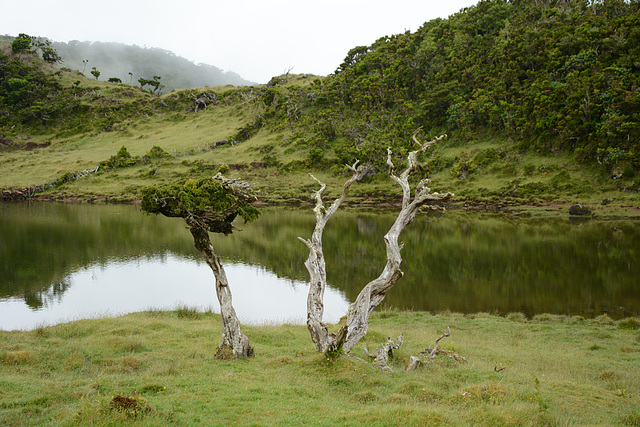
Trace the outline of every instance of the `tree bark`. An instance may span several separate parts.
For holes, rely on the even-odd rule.
[[[352,177],[344,184],[341,196],[337,198],[327,211],[322,200],[322,194],[326,187],[312,175],[310,176],[322,186],[315,194],[316,204],[314,210],[316,218],[316,225],[310,240],[298,238],[309,247],[310,253],[305,265],[310,275],[310,285],[307,302],[307,324],[309,332],[318,352],[329,353],[340,349],[346,335],[346,329],[342,328],[337,334],[329,332],[327,325],[323,320],[324,305],[323,300],[326,283],[326,268],[322,245],[322,234],[327,222],[336,211],[347,196],[350,188],[354,181],[362,179],[365,171],[363,167],[357,167],[358,162],[349,167],[353,172]]]
[[[194,239],[195,248],[204,254],[207,263],[212,270],[215,277],[216,289],[217,296],[220,306],[223,329],[223,335],[218,349],[223,351],[226,347],[232,349],[233,355],[237,358],[253,356],[253,349],[249,344],[249,340],[247,336],[241,332],[240,324],[237,316],[232,304],[232,296],[226,275],[219,256],[215,251],[211,242],[209,236],[206,226],[197,218],[193,216],[187,216],[184,218]]]
[[[344,185],[342,195],[336,199],[330,208],[326,209],[322,200],[322,194],[326,187],[323,183],[312,177],[322,187],[315,193],[316,205],[314,209],[316,220],[316,224],[311,240],[300,238],[310,249],[310,254],[305,264],[310,274],[310,286],[307,304],[307,325],[314,343],[318,352],[327,353],[343,350],[348,353],[367,332],[369,317],[374,308],[382,302],[388,292],[403,274],[400,268],[402,260],[400,253],[402,246],[398,241],[400,233],[412,222],[422,206],[430,202],[447,200],[454,195],[450,193],[442,194],[432,192],[427,186],[431,180],[425,179],[420,181],[416,187],[415,196],[411,198],[411,188],[408,181],[417,166],[417,156],[444,137],[444,135],[424,144],[420,143],[416,137],[418,130],[413,134],[413,140],[420,147],[408,154],[408,166],[400,176],[395,175],[390,149],[388,149],[387,163],[390,168],[390,176],[401,186],[403,193],[402,207],[394,223],[384,238],[387,254],[387,262],[380,276],[366,285],[359,294],[355,302],[350,305],[347,317],[347,325],[335,333],[330,333],[323,319],[323,298],[326,285],[326,267],[322,247],[322,234],[327,222],[337,210],[348,194],[350,187],[354,181],[361,180],[365,173],[364,168],[357,168],[357,162],[350,169],[355,173]]]
[[[395,176],[391,149],[388,148],[387,164],[390,168],[389,175],[401,186],[403,193],[402,207],[394,223],[384,237],[387,255],[387,262],[380,276],[367,284],[362,290],[354,302],[350,305],[347,316],[347,332],[343,348],[345,352],[349,352],[367,332],[368,326],[368,320],[371,313],[384,299],[387,293],[403,274],[400,268],[402,260],[400,252],[403,245],[398,243],[399,235],[415,218],[421,207],[430,202],[447,200],[454,195],[450,193],[441,194],[432,192],[427,186],[430,182],[428,178],[420,181],[416,187],[415,196],[411,198],[411,188],[408,181],[410,176],[415,170],[417,166],[417,156],[445,136],[442,136],[426,143],[422,144],[415,138],[419,129],[413,134],[413,140],[419,146],[417,150],[410,152],[407,159],[408,163],[407,167],[400,176]]]

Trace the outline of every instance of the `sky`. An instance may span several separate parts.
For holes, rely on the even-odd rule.
[[[439,17],[446,18],[466,7],[475,5],[479,0],[327,0],[320,1],[286,0],[183,0],[176,1],[156,0],[110,0],[106,2],[94,2],[87,0],[47,0],[3,1],[0,17],[0,34],[16,36],[20,33],[48,38],[56,42],[85,41],[114,42],[168,50],[197,64],[202,63],[237,73],[245,79],[258,83],[266,83],[273,77],[289,71],[295,74],[307,73],[324,76],[333,73],[353,47],[371,44],[381,37],[417,30],[423,23]]]

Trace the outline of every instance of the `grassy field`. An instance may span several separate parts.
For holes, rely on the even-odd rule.
[[[326,358],[316,353],[304,325],[244,326],[257,352],[254,359],[227,361],[214,358],[221,329],[219,315],[182,308],[172,312],[150,311],[113,318],[78,321],[29,331],[0,332],[0,424],[7,425],[476,425],[640,425],[640,319],[632,318],[614,322],[605,316],[591,320],[541,314],[529,320],[517,312],[503,317],[481,314],[467,316],[451,313],[437,314],[388,311],[373,314],[369,333],[364,340],[370,350],[390,336],[404,335],[405,341],[392,364],[395,372],[385,372],[354,357]],[[442,347],[459,353],[468,363],[458,363],[442,354],[430,364],[410,373],[402,370],[409,357],[430,346],[450,326],[452,336],[441,341]],[[361,343],[351,353],[365,359]]]
[[[324,169],[305,165],[306,149],[295,145],[286,132],[261,131],[249,140],[234,146],[209,147],[216,141],[223,140],[249,120],[231,108],[211,109],[175,122],[169,117],[157,117],[130,126],[126,131],[90,134],[63,140],[35,137],[30,141],[39,143],[50,142],[50,147],[29,151],[22,150],[5,152],[0,156],[0,188],[14,188],[54,181],[65,173],[92,169],[115,154],[124,145],[133,156],[142,156],[158,145],[172,157],[124,169],[114,170],[63,184],[38,196],[45,198],[120,201],[133,201],[139,198],[141,187],[166,182],[182,181],[213,174],[222,169],[227,176],[249,180],[260,193],[260,198],[269,203],[299,203],[309,201],[317,186],[308,176],[309,171],[328,184],[326,197],[336,196],[346,178]],[[542,208],[567,210],[571,203],[584,203],[598,216],[640,216],[640,206],[636,191],[621,191],[620,184],[590,170],[561,155],[547,157],[512,153],[478,166],[464,179],[455,175],[454,170],[461,158],[476,157],[506,150],[505,141],[485,140],[469,145],[450,140],[435,147],[435,157],[441,159],[445,166],[431,174],[433,191],[451,191],[457,194],[452,203],[462,206],[525,206],[529,210]],[[401,194],[394,182],[382,173],[371,179],[353,186],[349,202],[376,204],[387,203]]]

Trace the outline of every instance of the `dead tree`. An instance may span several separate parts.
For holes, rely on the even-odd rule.
[[[330,333],[326,324],[323,320],[324,305],[323,301],[326,284],[326,268],[322,245],[322,235],[327,222],[337,210],[347,196],[350,188],[354,181],[362,179],[365,171],[364,167],[359,167],[357,162],[348,168],[354,173],[349,180],[344,184],[342,193],[334,202],[329,209],[326,209],[322,200],[322,194],[327,186],[311,175],[311,176],[321,187],[315,194],[316,204],[314,210],[316,218],[316,225],[310,240],[298,238],[309,247],[310,253],[305,265],[310,275],[310,287],[307,302],[307,325],[314,343],[318,352],[325,353],[334,352],[341,348],[345,337],[346,329],[341,330],[338,334]]]
[[[401,209],[394,223],[384,237],[387,255],[387,262],[380,276],[366,285],[349,308],[347,316],[347,324],[337,333],[329,333],[326,324],[322,321],[323,305],[322,300],[326,282],[326,274],[325,263],[322,251],[322,233],[327,222],[346,197],[350,186],[363,173],[361,168],[351,167],[354,174],[345,184],[342,194],[327,211],[320,197],[326,186],[317,180],[321,187],[315,194],[316,204],[314,211],[316,215],[316,225],[311,241],[302,239],[310,249],[310,254],[306,263],[311,279],[308,303],[307,323],[317,350],[324,353],[341,350],[349,352],[366,333],[370,314],[384,299],[387,293],[403,274],[400,268],[402,260],[400,253],[403,245],[398,243],[399,235],[414,219],[420,208],[429,203],[443,201],[453,197],[452,193],[439,194],[431,191],[427,186],[431,181],[425,178],[417,184],[414,197],[408,180],[417,167],[417,157],[442,138],[442,136],[423,144],[418,141],[417,136],[419,129],[413,135],[413,141],[418,145],[418,149],[409,153],[407,159],[407,167],[398,177],[395,173],[395,167],[392,161],[392,150],[388,149],[387,162],[391,178],[399,184],[403,193]]]
[[[180,217],[185,220],[193,237],[195,247],[203,254],[215,277],[216,293],[220,306],[223,329],[223,335],[217,352],[222,356],[230,350],[235,358],[253,356],[253,350],[250,346],[248,337],[242,333],[239,320],[232,304],[232,297],[227,278],[219,256],[215,251],[209,237],[209,232],[228,234],[236,230],[232,223],[239,214],[246,222],[257,218],[259,211],[250,204],[256,199],[247,190],[247,186],[237,181],[226,179],[220,173],[215,177],[194,181],[190,180],[183,184],[150,187],[143,190],[141,207],[144,211],[155,214],[159,213],[169,217]]]

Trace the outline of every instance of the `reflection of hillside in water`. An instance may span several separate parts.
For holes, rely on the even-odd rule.
[[[167,310],[183,306],[219,313],[219,305],[216,297],[212,272],[205,262],[170,254],[164,256],[148,257],[90,265],[71,273],[66,279],[69,286],[64,294],[42,294],[43,306],[36,310],[30,309],[22,302],[15,299],[0,300],[0,329],[31,329],[38,326],[58,323],[76,319],[117,315],[153,309]],[[303,324],[306,319],[306,296],[308,288],[307,282],[297,282],[279,278],[261,267],[231,262],[227,262],[225,267],[228,278],[233,284],[234,306],[242,323],[294,323]],[[337,322],[347,309],[348,303],[343,294],[333,289],[328,289],[324,296],[328,307],[324,317],[330,322]]]
[[[403,268],[406,274],[387,296],[386,303],[394,307],[434,311],[449,310],[463,312],[487,311],[505,313],[517,310],[530,315],[543,312],[590,315],[606,312],[617,317],[639,312],[640,290],[635,286],[640,269],[633,256],[640,248],[639,230],[634,222],[590,222],[573,225],[566,219],[539,219],[523,220],[499,216],[449,212],[441,217],[419,217],[400,237],[405,242]],[[201,261],[182,220],[143,215],[136,206],[39,204],[0,204],[0,298],[20,297],[31,307],[38,308],[49,298],[56,299],[70,290],[66,277],[88,265],[169,254]],[[212,235],[213,245],[226,262],[258,266],[283,278],[305,282],[309,279],[304,264],[308,249],[296,238],[310,236],[315,220],[310,208],[303,210],[266,209],[260,219],[250,224],[236,224],[245,231],[228,236]],[[379,275],[385,261],[383,237],[394,218],[394,214],[340,212],[330,221],[324,233],[324,246],[329,283],[352,301],[365,283]],[[238,285],[231,281],[232,292]],[[234,291],[234,304],[239,302]]]
[[[145,216],[135,206],[62,204],[54,203],[2,203],[0,207],[0,278],[0,298],[21,297],[32,308],[42,307],[44,294],[52,298],[63,293],[69,288],[64,277],[86,265],[139,257],[163,252],[168,248],[175,252],[193,256],[197,253],[179,221],[168,221],[164,218]]]
[[[516,311],[531,315],[542,313],[574,314],[589,316],[605,313],[617,317],[640,313],[640,290],[636,285],[640,270],[634,255],[640,248],[640,230],[636,222],[577,222],[564,218],[519,219],[508,215],[486,214],[468,214],[451,211],[444,215],[424,216],[417,218],[400,237],[404,244],[402,269],[406,274],[387,295],[386,304],[397,308],[433,311],[451,310],[466,313],[482,311],[504,313]],[[344,291],[350,301],[354,300],[364,284],[373,279],[381,272],[385,262],[383,237],[395,218],[393,213],[379,214],[351,211],[338,213],[327,225],[323,237],[328,279],[331,285]],[[307,256],[306,246],[295,241],[297,236],[309,237],[314,225],[312,213],[305,211],[294,211],[280,215],[272,213],[245,227],[246,231],[215,243],[226,256],[234,256],[273,269],[278,275],[308,281],[308,275],[303,263]]]

